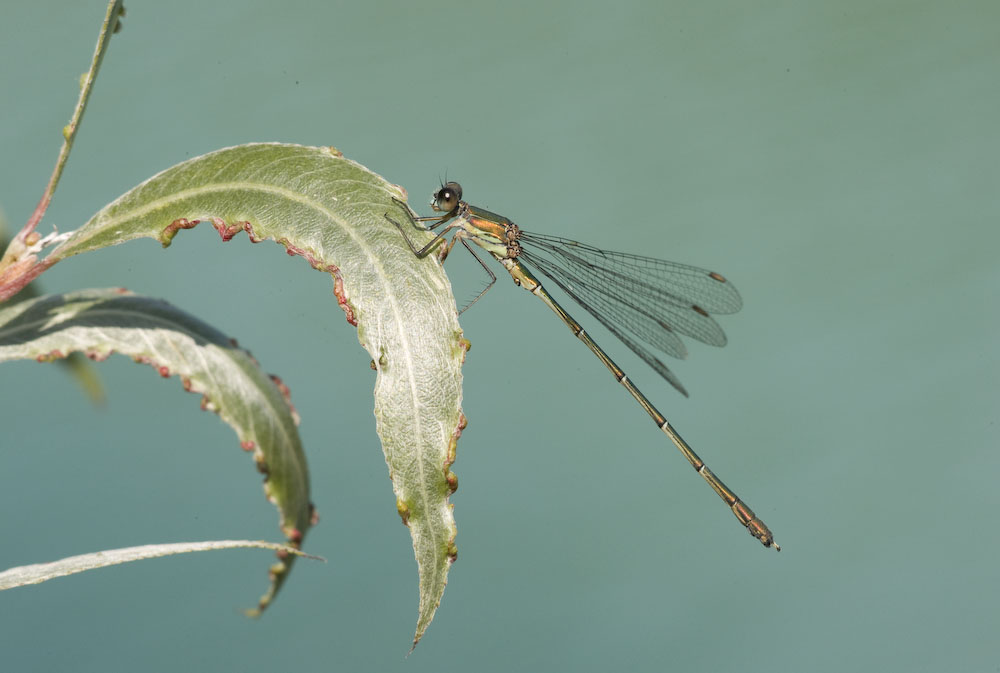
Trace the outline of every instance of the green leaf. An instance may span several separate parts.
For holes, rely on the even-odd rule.
[[[40,583],[48,580],[90,570],[134,561],[185,553],[240,548],[256,548],[271,549],[283,554],[288,554],[326,561],[320,557],[305,554],[292,546],[264,541],[238,540],[213,541],[157,544],[115,549],[63,558],[53,562],[14,567],[0,573],[0,591],[22,586]]]
[[[59,360],[59,364],[75,379],[90,400],[97,405],[102,405],[105,401],[105,393],[99,377],[91,363],[79,353],[71,353],[67,358]],[[24,287],[11,301],[16,302],[36,297],[40,294],[37,283],[33,282]],[[11,241],[7,231],[6,221],[2,210],[0,210],[0,255],[6,250]]]
[[[254,358],[217,330],[163,301],[137,296],[120,289],[82,291],[31,299],[0,309],[0,362],[17,359],[32,359],[44,362],[63,358],[73,352],[81,352],[98,362],[117,352],[154,367],[161,376],[179,376],[186,390],[202,394],[202,408],[214,411],[235,430],[242,448],[252,452],[257,468],[266,475],[265,494],[279,509],[282,530],[291,545],[298,547],[312,520],[308,470],[296,427],[297,419],[281,387],[260,369]],[[266,607],[288,575],[291,558],[271,567],[272,586],[259,603],[259,608]]]
[[[256,144],[220,150],[179,164],[148,180],[104,208],[46,258],[45,263],[139,237],[154,237],[167,246],[178,231],[209,221],[225,241],[244,230],[254,242],[270,238],[282,244],[290,254],[303,255],[313,267],[333,275],[335,295],[376,366],[375,415],[400,515],[410,529],[419,571],[419,609],[414,644],[420,639],[438,606],[446,584],[448,568],[455,557],[455,526],[448,498],[457,483],[450,467],[464,418],[461,414],[461,366],[468,343],[462,337],[450,284],[434,255],[418,260],[384,214],[395,211],[398,222],[406,220],[405,192],[357,163],[344,159],[337,150],[278,144]],[[409,237],[418,244],[430,240],[432,234],[413,228]]]

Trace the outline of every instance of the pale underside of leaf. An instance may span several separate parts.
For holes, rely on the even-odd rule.
[[[214,411],[235,430],[241,447],[251,452],[258,470],[266,475],[265,494],[279,509],[282,530],[291,546],[299,546],[314,516],[309,498],[309,475],[296,424],[295,414],[283,392],[259,367],[254,358],[217,330],[163,301],[137,296],[119,289],[93,290],[34,298],[0,309],[0,362],[17,359],[31,359],[45,362],[81,352],[98,362],[117,352],[154,367],[161,376],[179,376],[185,389],[202,395],[202,408]],[[291,559],[281,560],[271,568],[271,587],[258,604],[258,609],[266,607],[288,575]],[[179,449],[178,458],[196,464],[192,457]]]
[[[450,468],[461,426],[461,365],[467,345],[462,338],[450,285],[434,255],[418,260],[385,214],[394,212],[396,221],[406,221],[405,192],[358,164],[342,158],[337,150],[279,144],[255,144],[221,150],[184,162],[152,177],[102,210],[49,255],[51,261],[139,237],[153,237],[168,246],[174,234],[203,220],[211,223],[225,240],[244,230],[254,242],[270,238],[284,245],[289,253],[304,256],[314,268],[331,273],[336,295],[376,367],[375,402],[376,428],[381,439],[401,517],[410,529],[419,571],[420,591],[419,612],[414,642],[418,641],[430,622],[446,586],[448,568],[455,557],[455,526],[448,498],[457,482]],[[426,242],[432,235],[415,229],[407,233],[414,242]]]
[[[319,557],[306,554],[288,545],[264,541],[242,540],[221,540],[213,541],[155,544],[115,549],[68,557],[53,562],[27,565],[8,569],[0,573],[0,591],[38,583],[65,576],[99,568],[135,561],[186,553],[242,548],[257,548],[274,550],[280,554],[302,556],[316,560],[326,560]]]

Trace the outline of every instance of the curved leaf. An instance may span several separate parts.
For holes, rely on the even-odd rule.
[[[115,549],[63,558],[58,561],[14,567],[0,573],[0,591],[47,581],[52,579],[90,570],[134,561],[185,553],[240,548],[256,548],[271,549],[285,555],[303,556],[315,560],[326,560],[319,557],[306,554],[292,546],[264,541],[240,540],[213,541],[157,544]]]
[[[16,359],[33,359],[44,362],[62,358],[79,351],[100,362],[116,351],[155,368],[161,376],[179,376],[186,390],[202,394],[202,408],[214,411],[235,430],[242,448],[252,452],[259,471],[266,475],[265,494],[279,509],[282,530],[291,545],[298,547],[313,518],[307,466],[296,426],[298,420],[279,383],[260,370],[254,358],[214,328],[160,300],[141,297],[119,289],[81,291],[26,300],[0,310],[0,362]],[[259,603],[259,608],[266,607],[286,578],[291,558],[271,567],[272,586]]]
[[[448,568],[455,557],[455,526],[448,498],[458,484],[450,468],[464,419],[461,414],[461,366],[468,343],[462,338],[449,281],[434,256],[417,259],[385,214],[396,209],[398,221],[405,221],[404,191],[332,149],[279,144],[256,144],[224,149],[181,163],[151,178],[104,208],[44,260],[49,265],[67,256],[144,236],[169,244],[178,231],[208,220],[225,241],[245,230],[252,241],[271,239],[284,245],[289,254],[303,255],[314,268],[331,273],[337,298],[376,367],[375,415],[401,518],[410,528],[419,571],[420,601],[414,644],[419,640],[431,620],[445,588]],[[431,234],[414,229],[409,237],[415,242],[430,240]]]
[[[105,394],[102,383],[91,363],[81,353],[71,353],[67,358],[59,360],[60,365],[75,379],[89,399],[97,405],[102,405],[105,400]],[[31,283],[26,286],[13,298],[13,302],[21,301],[39,296],[40,292],[37,283]],[[2,210],[0,210],[0,256],[6,250],[11,241],[7,233],[6,222]]]

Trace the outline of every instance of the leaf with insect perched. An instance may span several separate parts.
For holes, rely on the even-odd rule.
[[[439,604],[455,552],[455,524],[448,498],[458,483],[450,468],[464,419],[461,414],[461,365],[468,344],[462,338],[449,282],[436,259],[417,259],[384,214],[393,211],[405,218],[404,192],[364,167],[341,156],[337,150],[284,144],[254,144],[220,150],[176,165],[142,183],[104,208],[51,252],[42,262],[48,266],[70,256],[142,237],[156,238],[166,247],[177,233],[203,222],[227,241],[244,231],[253,242],[269,239],[281,243],[289,254],[303,256],[314,269],[331,274],[336,298],[376,367],[375,415],[400,515],[410,530],[419,570],[420,596],[415,642],[422,636]]]

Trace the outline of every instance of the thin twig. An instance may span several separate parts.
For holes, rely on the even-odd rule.
[[[61,176],[83,116],[94,83],[112,34],[121,28],[120,20],[125,12],[122,0],[110,0],[101,29],[90,68],[80,79],[80,95],[69,123],[63,129],[64,141],[53,172],[38,204],[27,222],[5,249],[0,260],[0,303],[17,293],[54,263],[47,260],[38,261],[38,254],[51,238],[39,236],[35,229],[45,214]]]
[[[110,0],[97,43],[90,68],[82,77],[80,83],[80,95],[70,121],[63,129],[64,141],[51,177],[35,210],[16,238],[23,243],[26,238],[36,227],[46,211],[61,176],[86,107],[96,77],[109,43],[111,34],[120,30],[120,17],[124,15],[123,0]]]

